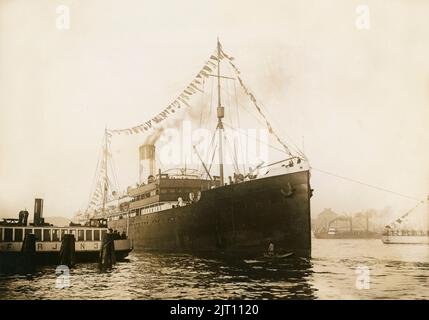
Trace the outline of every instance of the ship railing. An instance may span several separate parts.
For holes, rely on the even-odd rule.
[[[429,236],[429,229],[428,231],[422,230],[416,230],[412,229],[408,230],[406,229],[402,229],[400,230],[387,230],[383,232],[383,235],[386,236]]]
[[[282,160],[281,160],[265,165],[260,165],[262,166],[257,167],[257,169],[261,169],[266,168],[283,163],[288,163],[288,166],[292,167],[295,163],[294,161],[296,160],[296,164],[300,164],[302,162],[306,160],[298,156],[293,156]]]

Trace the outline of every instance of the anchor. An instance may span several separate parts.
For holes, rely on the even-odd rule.
[[[288,184],[288,189],[287,193],[282,187],[280,190],[283,196],[285,197],[289,197],[293,195],[295,191],[295,190],[291,185],[289,181]]]

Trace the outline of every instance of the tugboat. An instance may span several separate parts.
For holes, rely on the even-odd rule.
[[[34,222],[29,224],[28,221],[28,211],[20,211],[18,219],[4,219],[0,224],[0,265],[11,265],[19,260],[25,252],[26,249],[25,240],[30,236],[34,237],[35,241],[31,262],[35,264],[60,264],[60,254],[63,240],[71,235],[75,240],[74,254],[75,258],[75,262],[97,262],[100,256],[100,252],[102,248],[102,241],[106,234],[112,231],[108,229],[106,219],[92,219],[84,226],[71,224],[69,227],[57,227],[44,222],[43,213],[43,199],[35,199],[34,216]],[[114,241],[114,251],[116,260],[120,261],[126,258],[128,254],[132,249],[131,241],[123,234],[122,236],[118,234],[113,235]]]

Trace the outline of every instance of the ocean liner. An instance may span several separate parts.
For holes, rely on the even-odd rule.
[[[106,129],[104,141],[89,208],[80,217],[107,217],[109,227],[120,232],[126,232],[136,249],[199,254],[220,254],[230,256],[259,256],[267,251],[269,244],[273,244],[276,253],[292,252],[296,255],[309,256],[311,251],[310,202],[313,190],[310,185],[310,167],[305,154],[294,145],[286,144],[275,132],[260,104],[245,84],[233,57],[226,54],[218,40],[216,49],[196,77],[177,99],[157,116],[141,125],[128,129],[114,130]],[[115,190],[108,175],[111,153],[110,144],[112,136],[119,134],[130,135],[142,133],[147,136],[163,126],[162,122],[172,115],[177,116],[182,110],[191,108],[189,97],[204,93],[209,80],[213,80],[211,101],[215,101],[213,113],[208,113],[215,123],[212,140],[215,145],[212,153],[204,157],[195,143],[191,148],[199,160],[200,169],[191,169],[185,165],[180,168],[157,168],[157,147],[152,139],[148,139],[139,147],[140,173],[140,182],[121,194]],[[224,119],[231,110],[226,111],[232,100],[222,93],[224,82],[232,82],[235,89],[236,82],[242,93],[240,98],[245,97],[265,126],[269,136],[282,147],[281,152],[286,156],[269,163],[263,161],[250,167],[233,165],[228,175],[225,165],[225,150],[232,145],[228,144],[230,123]],[[228,69],[234,75],[220,74]],[[235,157],[237,150],[229,152]],[[219,159],[213,167],[214,158]]]

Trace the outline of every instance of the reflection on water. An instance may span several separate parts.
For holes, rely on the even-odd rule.
[[[136,252],[130,254],[128,262],[118,263],[111,271],[103,273],[99,271],[97,264],[81,264],[70,271],[70,288],[56,289],[55,266],[43,267],[28,275],[0,275],[0,298],[13,299],[201,299],[367,299],[429,299],[429,246],[411,245],[383,245],[380,240],[333,240],[313,239],[313,253],[311,259],[289,258],[281,262],[274,263],[251,260],[241,261],[225,261],[188,255],[159,254]],[[368,286],[360,286],[363,276]],[[360,273],[363,267],[368,273]]]

